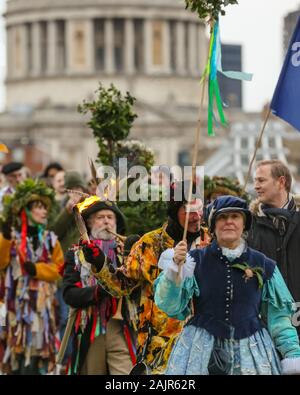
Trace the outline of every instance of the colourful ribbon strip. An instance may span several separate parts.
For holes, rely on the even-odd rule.
[[[212,29],[210,39],[208,61],[205,67],[205,69],[200,81],[202,84],[207,77],[208,81],[208,136],[215,136],[214,125],[218,125],[218,120],[214,113],[214,107],[216,106],[220,122],[221,125],[226,126],[227,122],[223,110],[223,103],[221,97],[217,75],[218,71],[228,78],[250,81],[252,80],[252,74],[235,71],[222,71],[222,63],[221,44],[219,28],[219,21],[217,21]]]

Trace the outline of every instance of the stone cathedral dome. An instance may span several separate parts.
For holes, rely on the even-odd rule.
[[[94,91],[99,80],[105,84],[113,81],[117,86],[150,103],[163,104],[171,100],[183,105],[197,105],[199,94],[198,87],[195,81],[200,75],[206,54],[205,26],[192,14],[185,10],[183,0],[8,0],[6,16],[7,38],[7,107],[23,104],[36,105],[44,97],[56,104],[75,104]]]
[[[172,165],[189,163],[188,157],[193,141],[195,124],[197,120],[200,94],[199,79],[204,67],[208,44],[205,25],[193,14],[185,10],[184,0],[7,0],[5,14],[7,45],[6,106],[5,113],[1,114],[0,131],[1,138],[8,143],[14,153],[19,152],[17,159],[26,161],[32,168],[39,169],[53,159],[62,161],[64,165],[78,170],[86,169],[88,156],[93,157],[97,155],[98,148],[82,116],[77,113],[76,106],[85,99],[91,99],[100,81],[106,86],[113,82],[123,93],[127,90],[137,98],[136,110],[139,116],[131,133],[131,137],[140,139],[154,150],[157,163]]]

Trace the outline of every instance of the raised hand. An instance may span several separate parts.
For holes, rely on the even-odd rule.
[[[176,246],[174,250],[174,261],[177,265],[181,265],[185,262],[187,251],[187,245],[186,241],[180,241]]]
[[[101,249],[94,243],[92,242],[88,243],[87,241],[81,241],[80,244],[81,247],[86,261],[88,262],[95,267],[97,272],[99,272],[102,268],[104,264],[105,260],[105,255]]]

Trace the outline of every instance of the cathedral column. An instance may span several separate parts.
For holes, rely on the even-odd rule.
[[[87,51],[86,49],[87,55],[86,53],[87,59],[87,67],[90,72],[94,72],[95,70],[95,40],[94,27],[94,23],[93,19],[90,19],[86,21],[86,39]]]
[[[170,22],[169,20],[165,20],[163,24],[163,50],[164,68],[166,73],[170,74],[171,72],[171,29]]]
[[[56,48],[57,42],[57,35],[56,22],[57,21],[53,20],[47,23],[48,45],[47,52],[47,74],[51,75],[55,74],[56,70],[57,58],[57,52]]]
[[[196,75],[197,73],[197,62],[198,64],[197,55],[197,27],[195,23],[189,23],[188,28],[188,69],[191,75]]]
[[[39,22],[34,22],[32,25],[32,31],[31,29],[32,39],[32,74],[33,76],[37,76],[40,74],[41,70],[41,46],[40,39],[41,41],[40,32],[40,26]]]
[[[17,77],[26,77],[28,70],[28,33],[27,26],[24,24],[15,27],[13,31],[13,36],[14,70],[14,75]]]
[[[153,52],[152,43],[152,21],[149,19],[145,19],[144,22],[144,66],[145,72],[146,74],[151,72],[152,62],[152,50]]]
[[[198,24],[197,29],[198,40],[197,49],[197,54],[198,52],[197,59],[198,63],[197,67],[201,74],[204,70],[207,61],[208,51],[209,41],[206,37],[205,32],[205,26],[201,23],[202,24]]]
[[[134,72],[134,27],[133,20],[131,19],[126,19],[125,22],[125,69],[126,73],[131,74],[135,73]]]
[[[180,21],[179,20],[176,24],[176,67],[177,73],[181,75],[185,73],[185,29],[184,22]]]
[[[7,26],[6,30],[6,34],[7,38],[6,40],[7,46],[6,46],[7,66],[7,78],[9,79],[13,77],[12,67],[13,65],[13,56],[12,52],[13,44],[13,32],[11,27],[9,26]]]
[[[105,48],[105,72],[109,74],[110,74],[114,73],[115,69],[114,52],[114,37],[113,20],[111,19],[106,19],[105,22],[104,26]]]
[[[72,70],[72,44],[71,46],[72,40],[72,20],[66,20],[65,23],[65,33],[66,53],[66,74],[70,74]]]

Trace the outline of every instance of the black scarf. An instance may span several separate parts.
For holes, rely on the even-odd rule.
[[[285,208],[272,208],[267,205],[262,205],[261,207],[264,214],[272,221],[273,225],[278,231],[281,236],[284,236],[288,228],[289,223],[292,217],[292,215],[296,210],[296,204],[293,198],[291,198],[288,202],[284,207]]]
[[[169,217],[168,220],[168,224],[166,230],[166,231],[170,237],[174,240],[174,246],[176,246],[182,239],[184,230],[180,224]],[[200,235],[200,231],[193,233],[187,232],[187,239],[188,249],[190,249],[191,245],[195,239],[196,240]]]
[[[32,242],[32,243],[34,250],[37,250],[40,244],[40,243],[38,235],[38,228],[36,226],[28,225],[27,235],[31,238]]]

